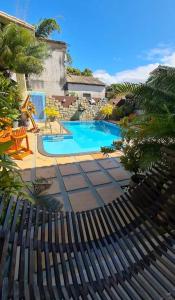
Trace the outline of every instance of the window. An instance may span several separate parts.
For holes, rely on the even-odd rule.
[[[89,93],[83,93],[83,97],[88,98],[86,99],[91,99],[91,94]]]

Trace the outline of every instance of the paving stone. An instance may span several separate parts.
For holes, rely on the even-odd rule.
[[[107,186],[99,187],[96,189],[99,194],[103,200],[106,204],[111,202],[121,195],[123,192],[120,187],[121,186],[108,185]]]
[[[52,167],[44,167],[36,168],[36,177],[40,178],[38,177],[49,178],[56,177],[56,171],[54,166],[50,166]]]
[[[116,168],[114,167],[118,167],[121,165],[116,161],[113,160],[109,158],[107,159],[99,160],[100,165],[105,169]]]
[[[83,176],[81,175],[71,175],[69,176],[63,177],[63,180],[67,191],[79,189],[87,187],[88,185]]]
[[[26,181],[31,181],[31,169],[27,169],[25,170],[21,170],[20,173],[22,177],[23,180]]]
[[[59,183],[57,178],[53,178],[55,179],[51,179],[50,181],[52,184],[49,189],[46,190],[41,193],[43,195],[47,195],[60,193],[61,191]]]
[[[80,163],[80,164],[82,168],[85,172],[95,171],[100,169],[99,165],[94,161],[90,161],[88,162],[84,162]]]
[[[129,174],[130,173],[121,168],[115,168],[117,169],[112,169],[108,170],[108,172],[116,181],[123,180],[130,178],[131,175]]]
[[[78,167],[74,164],[65,164],[67,165],[63,165],[59,166],[60,171],[63,176],[66,175],[76,174],[80,173],[80,171]]]
[[[101,172],[103,171],[100,171],[96,172],[88,173],[87,176],[88,176],[90,180],[93,185],[99,185],[111,182],[110,176],[109,178],[105,173]]]
[[[80,211],[84,211],[92,209],[98,207],[95,196],[93,195],[91,191],[87,190],[88,191],[82,191],[73,193],[69,193],[69,199],[71,203],[73,211],[77,212]]]

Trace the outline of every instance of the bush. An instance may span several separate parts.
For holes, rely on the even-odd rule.
[[[112,117],[117,120],[119,120],[124,117],[128,116],[134,112],[134,105],[132,103],[126,102],[126,103],[119,107],[116,106],[113,110]]]
[[[100,114],[106,118],[107,117],[108,119],[110,115],[111,117],[113,110],[113,106],[109,104],[107,104],[100,109]]]

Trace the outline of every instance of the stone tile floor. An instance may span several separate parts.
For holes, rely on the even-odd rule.
[[[47,190],[47,194],[57,196],[63,203],[63,210],[68,211],[83,211],[104,205],[110,202],[123,193],[123,189],[122,187],[127,185],[129,181],[130,175],[127,171],[124,170],[120,163],[120,158],[121,152],[118,151],[110,155],[110,158],[106,158],[100,153],[79,156],[59,157],[47,157],[40,154],[37,150],[37,135],[29,133],[30,148],[35,153],[23,159],[23,161],[17,161],[17,163],[21,169],[22,178],[26,181],[32,181],[39,177],[42,177],[50,179],[52,183],[51,187]]]

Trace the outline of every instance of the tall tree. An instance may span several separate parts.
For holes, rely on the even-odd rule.
[[[46,19],[46,18],[42,20],[41,20],[38,25],[35,26],[35,36],[38,38],[49,38],[51,34],[55,31],[60,32],[60,26],[55,19],[51,18]]]
[[[20,26],[13,23],[12,23],[0,28],[0,72],[4,72],[8,70],[18,73],[28,74],[33,73],[39,74],[43,69],[43,65],[44,59],[48,56],[48,52],[47,45],[43,42],[37,40],[32,32],[28,30],[23,28]]]
[[[130,122],[123,122],[123,142],[122,146],[125,154],[123,160],[126,167],[130,166],[131,160],[132,157],[132,167],[137,164],[137,166],[144,170],[147,167],[153,162],[160,158],[161,154],[160,150],[162,146],[164,146],[175,149],[175,68],[160,66],[153,71],[147,81],[143,84],[123,83],[113,85],[113,97],[120,95],[125,95],[128,93],[132,93],[136,102],[137,107],[142,111],[142,115],[138,115]],[[122,145],[117,144],[117,148]]]

